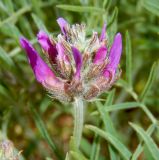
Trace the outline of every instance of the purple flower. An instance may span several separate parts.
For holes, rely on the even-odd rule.
[[[106,23],[104,23],[100,37],[100,41],[102,41],[106,39]]]
[[[121,55],[122,51],[122,37],[120,33],[117,33],[114,39],[114,41],[110,50],[109,58],[110,62],[106,67],[104,70],[104,76],[109,78],[110,76],[110,70],[114,76],[117,70]]]
[[[58,53],[56,49],[56,44],[52,44],[53,42],[51,44],[51,41],[49,37],[44,31],[40,31],[37,35],[37,38],[39,43],[44,51],[45,52],[48,54],[49,58],[50,59],[52,63],[56,63],[56,57]]]
[[[20,41],[21,46],[24,48],[27,54],[28,58],[28,60],[34,72],[35,76],[37,80],[38,81],[43,84],[49,79],[51,78],[56,79],[56,77],[47,64],[43,61],[39,55],[29,42],[27,39],[23,38],[21,38]]]
[[[85,24],[76,24],[71,26],[67,21],[59,17],[57,21],[60,27],[62,34],[58,34],[57,38],[52,38],[44,32],[40,31],[37,36],[38,41],[47,58],[50,65],[44,62],[40,56],[26,38],[20,38],[20,43],[22,47],[27,53],[28,59],[37,80],[39,82],[56,98],[62,101],[74,101],[74,97],[80,97],[86,100],[90,100],[101,94],[103,92],[107,90],[112,86],[119,76],[118,67],[122,51],[122,38],[120,33],[117,33],[111,46],[107,44],[109,41],[106,36],[106,24],[104,24],[100,37],[99,38],[97,32],[93,32],[93,36],[91,38],[87,38],[85,32]]]
[[[57,19],[57,23],[59,24],[61,31],[64,35],[66,35],[66,31],[67,33],[66,28],[68,24],[66,20],[60,17],[60,18]]]
[[[74,77],[78,79],[80,79],[80,76],[82,64],[82,55],[78,49],[74,47],[72,47],[73,56],[75,61],[76,71]]]
[[[103,45],[103,46],[100,47],[97,51],[93,60],[93,63],[98,64],[99,63],[103,63],[106,58],[107,51],[107,47]]]

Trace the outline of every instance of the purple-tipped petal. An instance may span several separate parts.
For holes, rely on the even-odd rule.
[[[66,27],[68,23],[65,19],[60,17],[60,18],[57,19],[57,23],[58,23],[63,34],[66,35],[66,31],[65,27]]]
[[[45,52],[47,52],[52,63],[56,63],[56,59],[57,53],[56,46],[53,45],[50,40],[48,35],[43,31],[41,31],[37,34],[37,38],[39,43]]]
[[[75,61],[76,67],[75,78],[80,78],[80,73],[82,65],[82,56],[80,52],[77,48],[73,47],[72,48],[73,56]]]
[[[57,57],[60,59],[62,59],[64,55],[64,48],[63,48],[61,43],[57,43],[56,46],[56,50],[57,48],[58,53]]]
[[[23,38],[20,38],[20,43],[22,47],[26,52],[28,57],[29,62],[32,68],[36,78],[38,82],[42,83],[44,85],[47,81],[48,79],[49,81],[53,79],[56,81],[57,81],[57,79],[54,74],[49,67],[41,58],[34,48],[32,46],[27,39]]]
[[[104,23],[100,37],[100,41],[104,41],[102,40],[106,39],[106,23]]]
[[[45,32],[41,30],[40,32],[39,30],[39,34],[38,32],[37,37],[38,41],[44,50],[48,52],[48,51],[50,48],[50,41],[48,36]]]
[[[66,64],[70,64],[69,63],[68,57],[65,55],[65,51],[61,43],[57,43],[56,46],[57,52],[58,50],[58,55],[57,56],[58,60],[64,61]]]
[[[107,50],[106,46],[101,46],[96,53],[94,59],[93,58],[93,63],[98,64],[99,63],[103,63],[103,62],[106,58]]]
[[[110,76],[110,72],[108,71],[111,71],[114,75],[115,73],[119,63],[122,51],[122,37],[120,33],[117,33],[114,39],[114,41],[111,48],[109,58],[110,62],[106,67],[104,71],[104,76],[108,77]]]
[[[109,78],[114,79],[115,74],[115,70],[110,70],[112,69],[108,68],[104,70],[103,74],[105,78]]]

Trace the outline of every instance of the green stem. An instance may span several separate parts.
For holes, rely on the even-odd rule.
[[[77,149],[80,145],[81,137],[82,135],[83,123],[84,119],[83,121],[84,114],[84,110],[83,103],[82,99],[78,98],[75,98],[74,107],[74,129],[73,136],[75,140],[75,142],[77,146]]]

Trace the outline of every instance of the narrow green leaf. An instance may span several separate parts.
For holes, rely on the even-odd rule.
[[[96,102],[98,110],[98,111],[100,114],[105,127],[105,131],[106,131],[112,134],[113,136],[118,137],[117,132],[116,132],[110,116],[108,112],[106,112],[104,108],[107,108],[107,105],[111,105],[112,104],[115,92],[115,90],[114,90],[110,92],[107,98],[107,100],[104,106],[99,102]],[[110,154],[110,159],[112,160],[116,160],[117,158],[116,154],[113,147],[109,145],[108,147]]]
[[[125,46],[126,55],[126,77],[129,87],[132,88],[132,54],[131,41],[130,36],[128,31],[127,30],[125,39],[126,45],[125,44],[126,48]]]
[[[110,27],[111,29],[111,24],[112,26],[113,22],[114,24],[117,19],[118,13],[118,8],[116,6],[111,16],[110,15],[110,20],[109,18],[107,27],[108,29]]]
[[[143,144],[141,141],[140,143],[133,154],[131,160],[137,160],[141,153],[142,153],[143,149]],[[150,136],[152,134],[156,127],[157,126],[153,124],[147,129],[146,133]]]
[[[153,114],[151,112],[145,104],[142,104],[141,107],[142,109],[150,120],[151,120],[153,124],[156,124],[157,121]]]
[[[117,85],[123,88],[124,88],[124,90],[130,94],[137,102],[138,100],[138,95],[131,89],[130,88],[128,84],[125,80],[121,79],[120,78],[116,84]]]
[[[10,99],[10,95],[8,90],[2,85],[0,83],[0,93],[1,97],[4,96],[6,98]]]
[[[81,149],[82,153],[88,157],[90,156],[91,150],[92,145],[90,143],[87,139],[82,137],[80,147],[80,151]]]
[[[52,158],[48,157],[46,157],[46,160],[54,160]]]
[[[159,16],[159,1],[157,0],[143,0],[142,3],[143,7],[147,10],[154,14],[154,15]]]
[[[44,113],[49,106],[49,104],[50,106],[52,102],[50,100],[48,96],[45,96],[41,101],[41,103],[39,107],[41,113]],[[54,112],[54,115],[56,112],[58,111]]]
[[[5,0],[5,3],[7,7],[9,12],[12,13],[14,12],[14,8],[13,1],[9,0]]]
[[[158,62],[154,62],[154,64],[152,65],[150,73],[146,84],[142,92],[139,97],[140,101],[144,101],[144,100],[146,97],[151,88],[157,74],[157,72]]]
[[[15,21],[16,20],[18,20],[16,19],[25,13],[31,10],[31,6],[26,6],[22,8],[17,11],[11,15],[11,16],[4,20],[5,21],[0,22],[0,27],[5,24],[7,23],[11,23]]]
[[[159,33],[159,29],[158,26],[151,24],[150,23],[147,27],[149,31],[155,33],[155,34]],[[150,41],[149,43],[151,43]]]
[[[13,61],[9,56],[3,49],[3,48],[0,47],[0,62],[2,65],[0,66],[6,69],[12,70],[14,67],[14,62]]]
[[[0,1],[0,7],[1,11],[2,11],[8,14],[9,15],[10,14],[8,10],[4,4],[3,5],[2,1]]]
[[[98,160],[99,158],[100,144],[100,139],[99,135],[95,134],[94,138],[91,152],[90,156],[90,160]]]
[[[124,102],[126,103],[122,103],[111,105],[106,107],[105,110],[107,112],[118,110],[129,109],[139,107],[141,106],[141,103],[137,102]]]
[[[146,145],[144,145],[144,152],[143,150],[144,154],[144,158],[146,158],[146,160],[154,160],[153,156],[152,155]]]
[[[114,99],[115,93],[115,89],[114,89],[110,92],[109,93],[107,97],[107,99],[104,105],[106,107],[112,104]]]
[[[1,28],[0,32],[6,35],[15,39],[18,45],[19,43],[19,38],[21,35],[20,31],[19,30],[15,25],[7,23],[8,24],[3,25]]]
[[[117,31],[117,23],[118,9],[116,6],[111,16],[109,17],[111,18],[108,18],[107,33],[108,33],[109,41],[110,46],[113,42],[114,37]]]
[[[33,114],[33,117],[38,128],[40,132],[43,137],[48,143],[55,154],[57,156],[59,160],[63,160],[63,156],[62,158],[60,151],[59,153],[59,150],[51,138],[45,126],[45,125],[40,116],[35,109],[34,110],[32,106],[31,109],[31,110]]]
[[[88,159],[84,157],[84,156],[77,152],[71,151],[70,152],[71,156],[73,159],[74,160],[88,160]]]
[[[65,5],[56,5],[56,7],[64,10],[75,12],[92,12],[103,13],[106,11],[104,9],[90,6],[79,6],[71,5],[67,5],[63,4]]]
[[[131,153],[124,144],[123,144],[115,137],[111,134],[107,132],[105,132],[102,130],[94,126],[90,125],[86,125],[86,128],[89,129],[98,134],[106,140],[112,145],[114,146],[114,147],[120,154],[125,160],[129,160],[131,156]]]
[[[130,27],[135,24],[139,23],[143,23],[147,20],[143,17],[134,17],[136,18],[132,18],[124,21],[118,24],[118,29],[121,30],[119,29],[124,29]]]
[[[49,33],[45,26],[43,22],[39,17],[34,14],[32,14],[32,17],[35,23],[39,30],[42,30],[46,32],[47,33]]]
[[[31,2],[32,8],[35,12],[40,18],[44,19],[44,15],[40,7],[41,1],[41,0],[36,1],[38,0],[30,0]]]
[[[145,143],[152,156],[155,160],[158,160],[159,156],[159,149],[153,140],[142,128],[135,124],[131,123],[130,124],[135,131],[139,134]]]
[[[107,111],[106,113],[105,110],[103,113],[104,107],[106,107],[108,105],[112,104],[115,92],[115,89],[113,90],[109,93],[107,97],[107,102],[106,100],[105,105],[102,105],[101,103],[97,103],[97,107],[99,105],[98,110],[100,113],[103,121],[105,125],[105,127],[107,126],[106,123],[107,120],[108,125],[111,120]],[[92,148],[90,159],[93,160],[97,160],[99,159],[100,143],[100,139],[99,135],[95,135],[94,138]],[[112,157],[113,152],[112,154],[111,150],[112,146],[109,146],[110,149],[109,149],[111,153],[110,153]],[[109,124],[112,125],[112,123]],[[101,107],[99,106],[101,105]]]
[[[106,111],[107,107],[104,107],[101,103],[97,101],[96,103],[98,111],[100,114],[105,127],[105,130],[115,136],[116,136],[115,128],[114,127],[111,119],[108,112]]]
[[[69,160],[69,153],[67,151],[66,155],[65,160]]]
[[[22,16],[22,17],[19,18],[19,22],[20,28],[23,33],[25,33],[25,37],[26,35],[27,37],[28,38],[33,39],[35,36],[31,26],[27,18],[27,17]],[[30,36],[27,36],[28,34]]]
[[[2,84],[4,83],[2,81],[0,81],[1,82],[2,82],[1,84],[0,82],[0,101],[1,99],[2,101],[1,105],[2,104],[5,103],[3,104],[8,104],[4,107],[10,107],[11,104],[11,106],[16,105],[15,102],[15,98],[10,88],[9,87],[11,86],[6,87],[6,84]]]
[[[17,2],[22,6],[24,6],[28,5],[28,0],[21,0]]]
[[[138,102],[124,102],[126,103],[121,103],[107,106],[106,108],[105,106],[105,111],[108,112],[119,110],[130,109],[139,107],[143,107],[143,104]],[[92,112],[91,116],[92,115],[97,115],[98,113],[99,112],[96,111]]]
[[[104,0],[103,3],[103,9],[104,7],[107,11],[109,9],[111,2],[111,0]]]
[[[124,88],[125,86],[125,90],[127,88],[129,88],[129,87],[128,83],[124,80],[123,79],[119,79],[117,82],[117,85]]]

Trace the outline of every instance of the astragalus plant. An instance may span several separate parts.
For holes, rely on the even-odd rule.
[[[63,102],[67,102],[68,103],[73,102],[75,107],[74,118],[75,116],[74,135],[77,145],[79,147],[82,130],[83,122],[83,101],[89,101],[95,98],[102,93],[110,88],[119,77],[120,73],[118,66],[120,59],[122,51],[122,38],[120,33],[116,33],[113,44],[109,44],[109,38],[106,33],[106,24],[104,24],[100,37],[97,32],[93,31],[92,37],[86,37],[85,24],[78,24],[70,25],[67,21],[60,17],[57,21],[61,29],[61,33],[55,38],[48,35],[43,31],[39,31],[37,35],[37,39],[41,47],[43,52],[46,56],[49,65],[42,60],[40,56],[27,39],[22,37],[20,40],[21,45],[27,53],[28,59],[36,78],[38,82],[40,82],[53,97]]]

